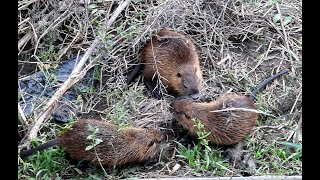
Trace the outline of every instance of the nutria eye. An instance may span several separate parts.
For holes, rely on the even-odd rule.
[[[178,72],[177,77],[181,77],[181,74],[179,73]]]
[[[191,119],[191,117],[185,113],[182,114],[184,114],[186,118]]]

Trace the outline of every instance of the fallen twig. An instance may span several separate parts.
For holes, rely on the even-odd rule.
[[[227,54],[225,58],[224,56],[223,60],[222,58],[221,61],[220,61],[216,64],[220,65],[226,61],[229,60],[231,60],[231,58],[229,54]]]
[[[233,111],[244,111],[253,112],[266,115],[269,116],[275,117],[274,115],[266,113],[262,111],[253,109],[243,108],[228,108],[224,109],[211,111],[209,112],[218,112]]]
[[[31,38],[31,33],[30,32],[26,34],[25,35],[25,36],[18,41],[18,50],[21,52],[23,48]]]
[[[289,53],[289,57],[290,61],[292,60],[292,56],[290,52],[291,52],[288,41],[287,33],[286,33],[282,19],[282,15],[280,9],[279,4],[277,1],[276,6],[277,10],[280,16],[280,20],[279,18],[280,22],[281,28],[283,32],[284,40],[286,47],[286,48]],[[283,60],[284,59],[281,59],[280,64],[277,69],[277,73],[278,72],[282,64]]]
[[[293,106],[292,107],[290,111],[290,114],[292,114],[294,109],[296,105],[298,100],[299,100],[300,96],[301,96],[302,90],[300,90],[299,94],[298,94]]]
[[[132,0],[127,0],[125,1],[119,6],[118,7],[110,18],[107,22],[106,24],[106,28],[110,28],[111,24],[113,24],[113,23],[119,15],[124,9],[124,8],[128,6],[131,1]]]
[[[18,110],[21,120],[22,125],[28,125],[28,123],[22,109],[19,103],[18,104]]]

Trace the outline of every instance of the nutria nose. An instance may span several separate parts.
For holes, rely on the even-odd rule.
[[[197,88],[192,88],[191,90],[190,88],[189,95],[192,99],[196,99],[193,97],[198,97],[199,95],[199,89]]]
[[[199,89],[191,89],[190,91],[190,95],[197,94],[199,94]]]

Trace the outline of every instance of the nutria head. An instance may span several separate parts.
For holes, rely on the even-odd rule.
[[[177,121],[178,121],[178,123],[184,126],[184,128],[188,129],[191,131],[195,130],[194,125],[194,123],[191,118],[195,116],[193,111],[195,102],[189,98],[185,98],[183,99],[176,99],[172,102],[170,106],[171,106]]]
[[[154,152],[154,153],[158,151],[160,146],[165,143],[166,137],[163,133],[158,130],[150,128],[146,128],[146,132],[145,136],[150,138],[145,142],[147,144],[148,148],[146,155],[147,154],[153,154],[150,152]]]
[[[127,142],[132,142],[132,148],[131,150],[133,154],[136,154],[138,160],[147,160],[153,157],[158,153],[161,148],[159,147],[165,143],[166,137],[163,133],[156,129],[148,128],[140,128],[135,131],[130,131],[124,132],[125,138],[126,136]]]

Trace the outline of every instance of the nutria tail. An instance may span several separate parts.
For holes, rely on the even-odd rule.
[[[34,148],[27,150],[21,151],[20,153],[20,157],[23,158],[28,156],[36,152],[50,147],[58,144],[59,143],[57,139],[52,139],[54,140],[51,140]]]
[[[143,69],[143,64],[139,64],[137,65],[136,65],[130,74],[129,74],[126,82],[128,86],[139,74],[139,71]]]
[[[256,88],[251,94],[251,97],[254,99],[256,99],[256,94],[257,96],[258,92],[265,88],[267,85],[268,84],[273,80],[284,74],[288,72],[288,70],[283,70],[285,71],[282,71],[268,78],[259,84]]]

